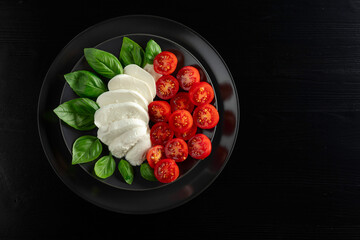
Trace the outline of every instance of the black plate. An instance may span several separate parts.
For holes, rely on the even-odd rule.
[[[236,140],[239,124],[239,102],[234,82],[230,73],[223,60],[213,47],[204,39],[192,30],[183,25],[168,19],[151,16],[125,16],[106,21],[89,28],[78,35],[61,51],[51,66],[46,76],[40,93],[38,109],[38,122],[40,138],[46,155],[52,167],[65,184],[81,197],[101,207],[111,210],[124,213],[149,213],[163,211],[181,205],[199,194],[212,183],[224,167],[230,156]],[[72,129],[61,122],[51,111],[62,102],[77,97],[65,82],[63,75],[69,72],[82,69],[91,70],[83,57],[83,49],[87,47],[96,47],[111,52],[117,57],[120,49],[123,36],[127,36],[144,46],[149,39],[157,41],[164,50],[178,51],[183,58],[179,65],[195,65],[203,70],[203,80],[210,82],[215,90],[215,103],[220,115],[219,125],[212,131],[203,132],[212,139],[212,153],[208,158],[202,161],[185,161],[181,167],[181,176],[174,182],[170,184],[162,184],[143,180],[138,172],[134,173],[136,177],[132,185],[125,184],[118,173],[106,180],[101,180],[92,175],[93,163],[71,166],[71,146],[75,139],[81,135],[88,134],[95,134],[97,131],[81,132]]]

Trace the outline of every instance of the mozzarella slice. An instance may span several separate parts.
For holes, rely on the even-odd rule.
[[[131,76],[126,74],[119,74],[112,78],[108,83],[108,89],[111,91],[120,89],[131,90],[138,92],[141,95],[146,99],[148,103],[152,102],[154,96],[152,95],[152,91],[149,86],[146,82],[142,80]]]
[[[146,99],[137,92],[132,90],[119,89],[117,90],[104,92],[98,97],[96,101],[99,106],[102,107],[110,104],[128,102],[133,102],[138,104],[144,108],[144,110],[148,110],[148,104],[149,104]]]
[[[149,116],[147,112],[139,104],[131,102],[127,102],[123,103],[119,103],[107,105],[98,109],[95,113],[94,118],[94,124],[99,128],[105,127],[113,122],[118,121],[124,119],[128,119],[132,118],[139,119],[143,121],[147,124],[149,121]]]
[[[164,75],[158,74],[160,73],[155,72],[153,64],[147,64],[144,66],[144,70],[145,70],[149,73],[151,74],[155,81],[156,82],[159,78],[163,76]]]
[[[147,135],[147,128],[145,127],[137,127],[125,132],[113,140],[109,146],[109,149],[113,156],[120,158],[124,157],[128,150],[134,146],[140,139],[145,138],[143,137]]]
[[[153,99],[156,95],[156,89],[155,80],[150,73],[149,73],[137,65],[135,64],[128,64],[124,69],[124,73],[136,78],[140,79],[144,81],[149,85],[152,95]]]
[[[123,119],[112,123],[108,126],[103,127],[98,129],[97,133],[97,137],[104,143],[108,145],[117,137],[126,132],[134,128],[139,127],[148,127],[147,123],[139,119],[134,119],[130,118],[132,119]]]
[[[135,166],[139,166],[145,160],[147,151],[151,148],[150,134],[146,134],[146,136],[145,136],[138,141],[127,153],[125,157],[129,162],[131,165]]]

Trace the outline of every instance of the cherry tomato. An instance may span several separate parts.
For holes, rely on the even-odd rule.
[[[182,133],[187,131],[190,130],[193,124],[193,119],[189,111],[185,110],[176,110],[176,111],[172,113],[169,117],[169,125],[172,130],[176,132]]]
[[[178,60],[175,55],[175,54],[172,53],[167,51],[164,51],[155,56],[153,63],[155,72],[156,72],[163,75],[168,75],[174,72],[176,68],[178,61]]]
[[[174,131],[170,128],[168,124],[164,122],[160,122],[153,125],[150,131],[150,138],[153,145],[162,145],[164,146],[168,141],[172,139],[174,135]]]
[[[156,93],[159,98],[166,100],[170,99],[175,96],[179,89],[179,84],[176,78],[171,75],[164,75],[157,80],[156,85]]]
[[[183,139],[177,138],[171,139],[173,140],[168,141],[165,147],[165,154],[167,158],[170,158],[176,161],[176,162],[180,162],[185,161],[188,155],[188,147],[186,143]]]
[[[159,182],[164,183],[168,183],[173,181],[177,179],[179,175],[179,168],[175,161],[172,159],[162,159],[155,165],[154,172],[155,177],[157,178]]]
[[[193,84],[189,91],[189,97],[192,103],[197,106],[204,104],[210,103],[213,99],[214,97],[214,93],[213,89],[209,83],[205,82],[199,82]]]
[[[210,139],[203,134],[197,134],[191,138],[188,142],[188,146],[189,154],[190,156],[196,159],[203,159],[209,156],[212,148]]]
[[[197,131],[197,127],[196,124],[193,124],[192,128],[189,130],[183,133],[181,133],[175,132],[175,136],[178,138],[180,138],[186,141],[188,140],[195,135]]]
[[[185,90],[188,91],[190,90],[191,86],[195,83],[200,82],[200,74],[198,70],[194,67],[190,66],[185,66],[179,70],[176,76],[177,80],[178,79],[180,87]]]
[[[146,158],[150,166],[150,167],[154,168],[157,162],[161,161],[160,160],[165,158],[165,150],[164,146],[160,145],[156,145],[156,146],[151,147],[148,151],[146,155]]]
[[[190,113],[192,112],[194,108],[194,104],[190,101],[188,92],[178,92],[170,101],[171,111],[173,112],[177,110],[186,110],[190,112]]]
[[[157,122],[167,122],[169,117],[171,113],[171,107],[169,103],[165,101],[152,101],[148,106],[148,111],[150,118],[151,121],[156,123]]]
[[[219,120],[219,114],[217,110],[213,105],[209,104],[205,104],[198,107],[194,110],[193,116],[194,124],[196,124],[198,128],[205,129],[209,129],[213,128],[218,124]]]

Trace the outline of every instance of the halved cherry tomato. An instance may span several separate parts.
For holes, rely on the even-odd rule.
[[[193,124],[193,118],[188,110],[177,110],[176,111],[172,113],[169,117],[169,125],[172,130],[176,132],[182,133],[187,131],[190,130]]]
[[[169,103],[165,101],[152,101],[148,106],[148,111],[150,118],[151,121],[156,123],[157,122],[167,122],[169,117],[171,113],[171,107]]]
[[[148,151],[146,155],[146,158],[150,166],[150,167],[154,168],[157,162],[161,161],[160,160],[165,158],[165,150],[164,146],[160,145],[156,145],[156,146],[151,147]]]
[[[213,99],[214,97],[214,93],[213,89],[209,83],[205,82],[199,82],[193,84],[189,91],[189,97],[192,103],[197,106],[204,104],[210,103]]]
[[[194,104],[190,101],[188,92],[178,92],[170,101],[171,111],[173,112],[177,110],[186,110],[190,112],[190,113],[192,112],[194,108]]]
[[[185,90],[188,91],[190,90],[191,86],[195,83],[200,82],[200,74],[198,70],[194,67],[190,66],[185,66],[179,70],[176,76],[177,80],[178,79],[180,87]]]
[[[203,134],[197,134],[191,138],[188,142],[188,146],[189,154],[190,156],[196,159],[203,159],[209,156],[211,152],[212,146],[211,147],[211,142],[209,138]]]
[[[176,68],[178,61],[176,57],[172,52],[164,51],[155,56],[153,63],[155,72],[156,72],[163,75],[168,75],[174,72]]]
[[[156,85],[156,93],[158,97],[162,99],[167,100],[175,96],[179,89],[179,84],[176,78],[171,75],[164,75],[157,80]]]
[[[188,155],[188,147],[186,143],[183,139],[177,138],[171,139],[173,140],[168,141],[165,147],[165,154],[167,158],[170,158],[176,161],[176,162],[180,162],[185,161]]]
[[[153,125],[150,131],[150,138],[153,145],[162,145],[164,146],[168,141],[172,139],[174,135],[174,131],[170,128],[168,124],[164,122],[160,122]]]
[[[175,161],[172,159],[162,159],[156,164],[154,170],[154,174],[158,181],[164,183],[168,183],[173,181],[177,179],[179,175],[179,168]]]
[[[195,135],[197,131],[197,127],[196,124],[193,124],[192,128],[189,130],[183,133],[181,133],[175,132],[175,136],[178,138],[180,138],[186,141],[188,140]]]
[[[193,117],[194,124],[196,124],[199,128],[204,129],[210,129],[215,127],[219,121],[219,114],[217,110],[213,105],[209,104],[205,104],[198,107],[194,110]]]

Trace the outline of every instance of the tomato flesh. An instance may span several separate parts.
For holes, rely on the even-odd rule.
[[[161,122],[154,124],[150,130],[150,139],[153,145],[162,145],[164,146],[168,141],[172,139],[174,135],[174,131],[170,128],[168,124],[164,122]]]
[[[169,103],[165,101],[152,101],[148,106],[148,111],[150,118],[151,121],[156,123],[157,122],[167,122],[169,117],[171,113],[171,107]]]
[[[199,82],[193,84],[189,91],[189,97],[192,103],[197,106],[210,103],[214,98],[214,93],[213,89],[209,83],[203,82]]]
[[[173,112],[177,110],[186,110],[190,112],[190,113],[192,112],[194,108],[194,104],[190,101],[188,92],[178,92],[170,101],[171,111]]]
[[[172,52],[164,51],[155,56],[153,63],[155,72],[156,72],[163,75],[168,75],[174,72],[176,68],[178,61],[177,57]]]
[[[189,91],[191,87],[194,83],[200,82],[200,74],[198,70],[194,67],[190,66],[185,66],[179,70],[176,76],[177,80],[178,79],[180,87],[186,91]]]
[[[191,138],[188,142],[188,146],[189,154],[190,156],[196,159],[203,159],[209,156],[212,148],[210,139],[203,134],[197,134]]]
[[[194,122],[197,126],[198,127],[202,129],[209,129],[213,128],[218,124],[219,120],[219,114],[217,110],[213,105],[209,104],[205,104],[198,107],[194,110],[193,116]]]
[[[146,155],[146,158],[150,166],[150,167],[154,168],[157,162],[161,161],[160,160],[165,158],[165,150],[164,146],[160,145],[156,145],[156,146],[151,147],[148,151]]]
[[[179,84],[176,78],[170,75],[164,75],[157,80],[156,85],[156,93],[158,97],[164,100],[166,100],[170,99],[175,96],[179,89]]]
[[[175,160],[176,162],[180,162],[185,161],[188,155],[188,147],[186,143],[183,139],[177,138],[175,138],[169,141],[168,141],[165,147],[165,153],[166,157]]]
[[[162,159],[156,164],[154,170],[154,174],[158,181],[162,183],[168,183],[174,181],[178,178],[179,174],[179,168],[175,161],[172,159]]]
[[[196,124],[193,124],[192,128],[189,130],[183,133],[175,132],[175,136],[178,138],[180,138],[186,141],[188,140],[195,135],[197,131],[197,127]]]
[[[193,124],[193,118],[188,110],[177,110],[176,111],[172,113],[169,117],[169,125],[172,130],[176,132],[183,133],[191,129],[191,128]]]

